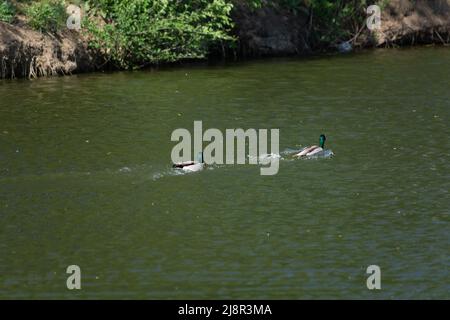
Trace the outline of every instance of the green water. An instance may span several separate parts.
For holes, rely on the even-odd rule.
[[[354,55],[303,59],[277,59],[218,66],[198,66],[150,72],[78,75],[69,77],[0,82],[0,298],[136,298],[140,299],[249,298],[450,298],[449,255],[449,181],[450,51],[444,47],[404,50],[381,50]],[[326,147],[336,153],[333,159],[281,161],[277,176],[261,176],[257,165],[222,165],[195,174],[175,175],[170,167],[170,153],[175,143],[170,141],[171,132],[178,127],[193,130],[193,120],[202,120],[204,128],[280,128],[280,150],[318,143],[319,133],[327,134]],[[82,289],[71,291],[66,288],[66,267],[73,264],[81,266]],[[373,263],[381,268],[381,290],[368,290],[366,286],[366,268]]]

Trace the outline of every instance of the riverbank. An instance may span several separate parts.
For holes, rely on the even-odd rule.
[[[373,32],[369,31],[365,26],[365,12],[357,10],[358,18],[346,19],[334,33],[333,26],[323,28],[326,17],[315,17],[313,9],[304,5],[294,8],[263,1],[256,8],[243,1],[234,1],[230,16],[233,26],[229,32],[234,41],[221,41],[219,45],[211,46],[206,54],[178,53],[166,61],[154,59],[163,63],[190,59],[202,59],[215,56],[230,59],[250,58],[264,56],[286,56],[305,55],[336,50],[338,45],[343,42],[349,42],[354,49],[429,44],[446,45],[450,43],[450,1],[415,1],[415,5],[405,0],[391,0],[383,5],[381,19],[381,29]],[[0,21],[0,78],[14,78],[23,77],[32,78],[51,75],[62,75],[108,69],[133,68],[145,67],[154,63],[151,54],[148,63],[143,57],[131,62],[127,60],[130,55],[121,53],[119,63],[113,63],[106,40],[97,43],[97,48],[93,47],[86,33],[63,28],[56,32],[41,32],[32,29],[22,15],[10,23]],[[194,42],[203,40],[193,39]]]

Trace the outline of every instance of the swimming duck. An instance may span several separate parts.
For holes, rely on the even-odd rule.
[[[203,157],[203,152],[199,152],[198,154],[197,161],[189,161],[178,163],[173,164],[173,167],[181,169],[186,172],[195,172],[200,171],[204,169],[205,165]]]
[[[293,156],[299,157],[310,156],[317,154],[321,151],[323,151],[324,145],[326,138],[324,134],[321,134],[319,140],[319,146],[314,145],[309,147],[304,148],[303,150]]]

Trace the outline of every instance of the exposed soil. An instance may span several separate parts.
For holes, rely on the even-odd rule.
[[[7,24],[0,21],[0,78],[5,78],[26,77],[31,78],[41,76],[70,74],[74,72],[84,72],[94,70],[94,57],[87,49],[86,43],[78,32],[67,30],[56,35],[40,33],[25,26]]]
[[[381,24],[381,30],[371,32],[363,25],[360,33],[352,39],[354,47],[380,47],[402,45],[428,44],[433,43],[446,45],[450,43],[450,0],[390,0],[389,4],[382,9]],[[303,54],[316,50],[308,41],[308,33],[311,28],[308,9],[294,13],[290,11],[281,9],[275,5],[255,10],[250,9],[242,4],[237,4],[233,16],[236,26],[235,32],[238,37],[239,51],[240,56],[282,55]]]
[[[425,44],[434,43],[446,45],[450,43],[450,0],[418,0],[414,1],[402,0],[394,0],[383,10],[381,30],[377,34],[375,42],[377,46],[406,45]]]

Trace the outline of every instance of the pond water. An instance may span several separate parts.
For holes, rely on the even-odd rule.
[[[445,48],[419,48],[404,50],[379,50],[356,54],[305,59],[273,59],[222,65],[173,68],[166,70],[91,74],[33,80],[1,81],[0,90],[0,298],[186,299],[241,298],[279,299],[326,298],[450,298],[449,264],[449,182],[450,50]],[[171,167],[172,131],[177,128],[193,129],[194,120],[202,120],[204,128],[280,128],[280,150],[317,144],[320,133],[327,135],[326,148],[334,152],[334,158],[293,161],[287,157],[281,160],[278,175],[261,176],[258,165],[214,165],[199,173],[176,175]],[[81,267],[83,289],[70,291],[66,287],[66,267],[74,264]],[[381,290],[368,290],[366,269],[370,264],[381,267]]]

